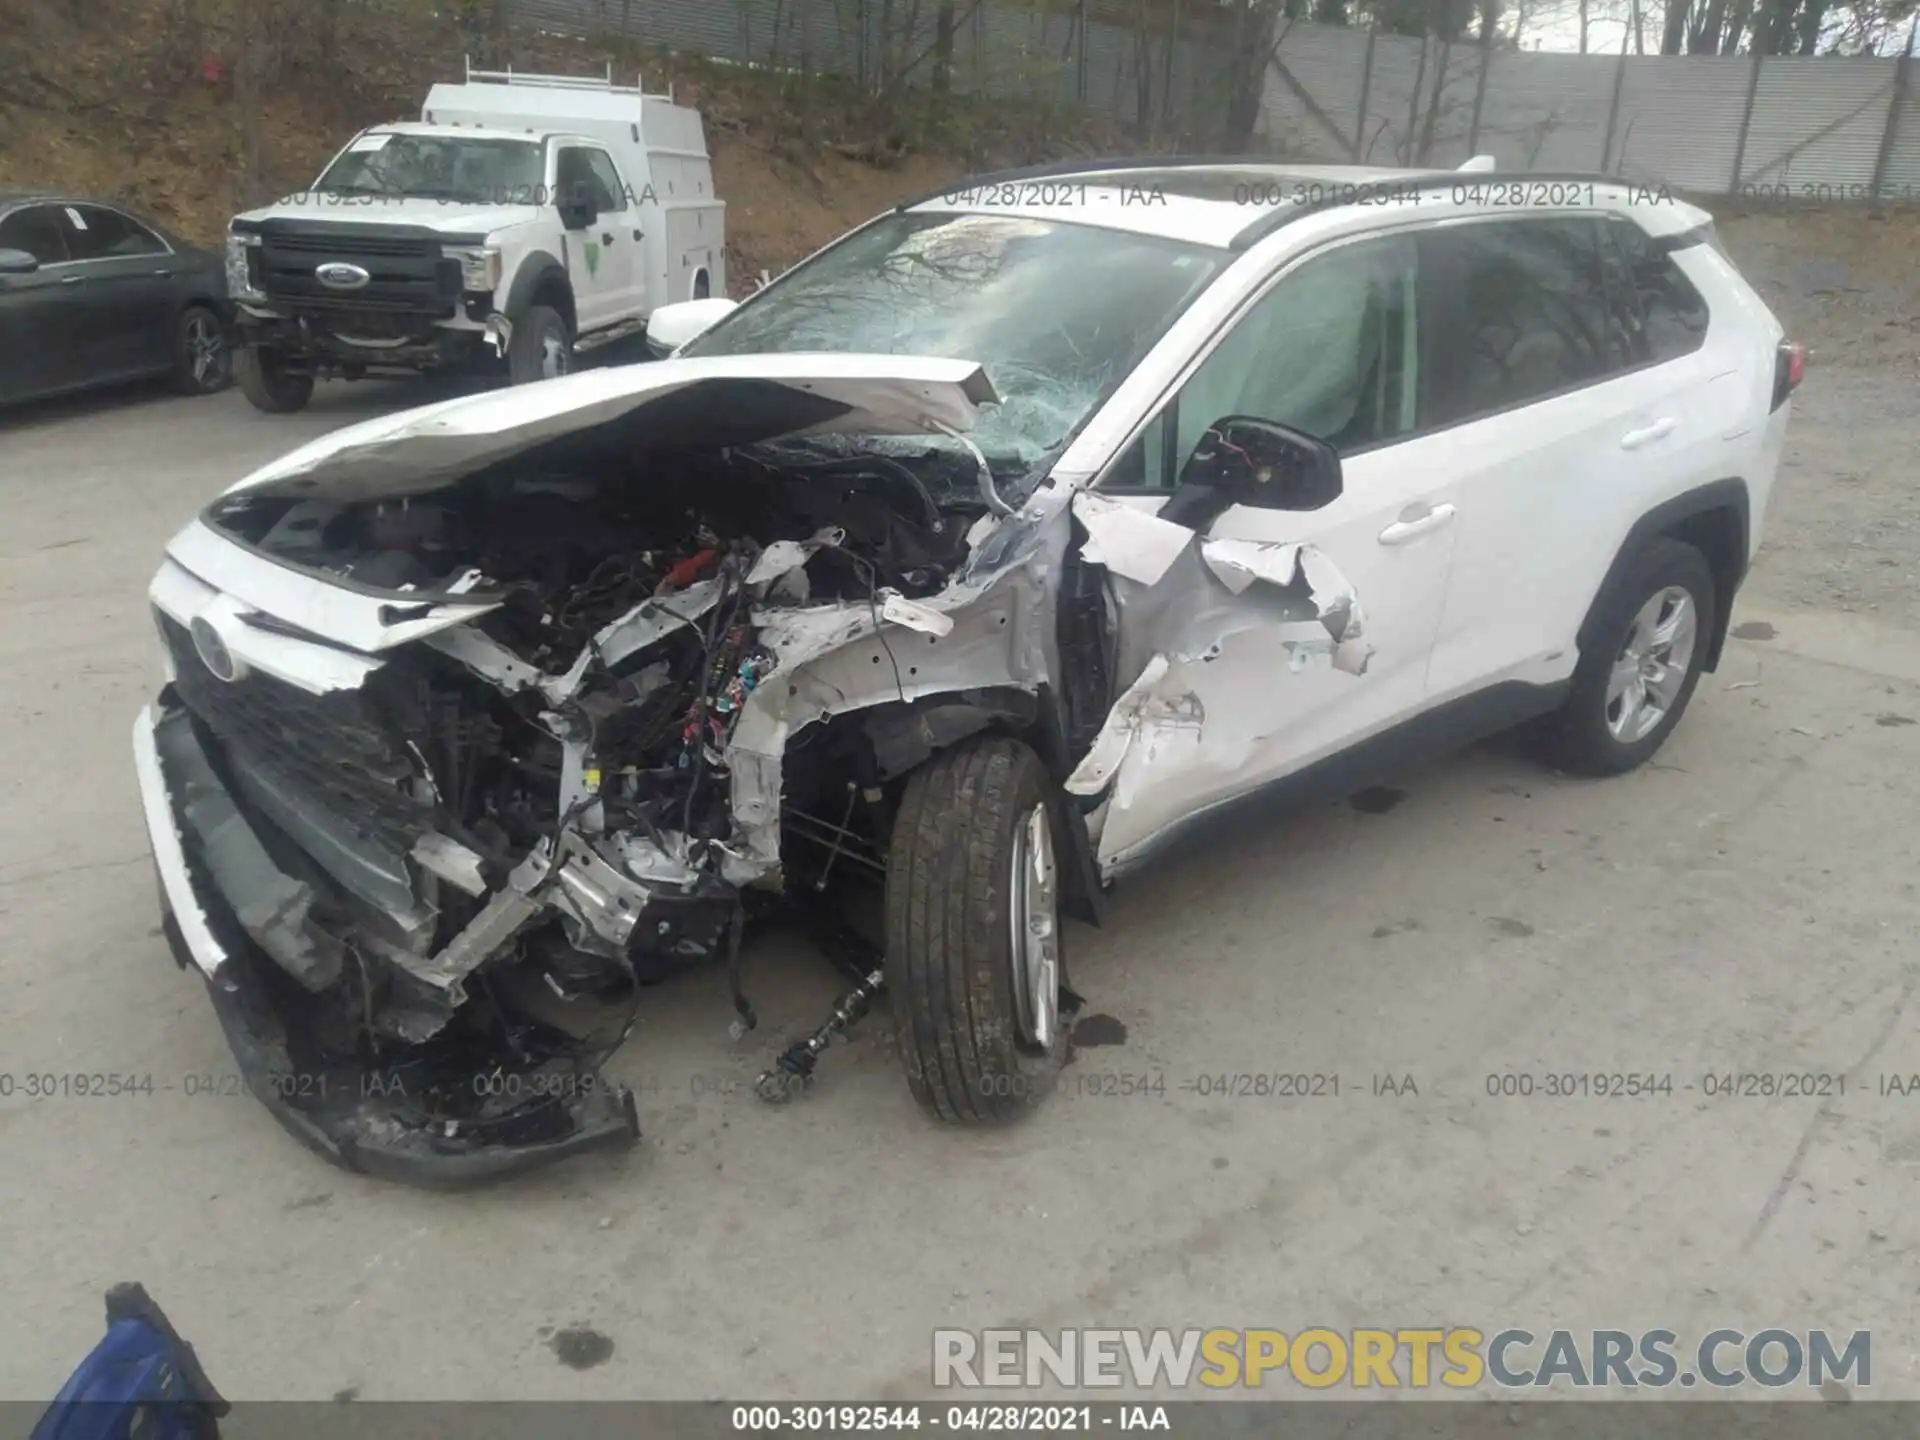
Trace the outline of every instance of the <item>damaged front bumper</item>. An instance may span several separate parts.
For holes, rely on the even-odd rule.
[[[523,1036],[516,1064],[461,1044],[451,1031],[388,1060],[363,1050],[350,1056],[318,1044],[305,1001],[312,998],[291,976],[289,958],[324,958],[307,921],[305,887],[282,872],[217,773],[186,711],[166,692],[138,716],[133,733],[136,772],[161,890],[164,930],[177,962],[201,971],[238,1067],[238,1085],[261,1100],[291,1134],[333,1162],[355,1171],[429,1186],[456,1186],[529,1170],[581,1152],[632,1145],[640,1136],[633,1094],[595,1074],[558,1075],[543,1066],[538,1036]]]

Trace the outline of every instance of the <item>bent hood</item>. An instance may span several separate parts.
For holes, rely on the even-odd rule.
[[[596,370],[416,409],[342,428],[301,447],[231,486],[226,494],[258,493],[349,501],[406,497],[439,488],[461,476],[565,435],[620,420],[635,448],[663,445],[714,448],[817,434],[922,435],[944,428],[969,431],[981,406],[1000,402],[979,363],[914,356],[810,354],[768,354],[674,359]]]
[[[615,421],[624,425],[631,445],[743,445],[807,434],[924,435],[942,426],[970,431],[982,405],[999,403],[990,381],[976,362],[901,356],[797,354],[677,359],[592,371],[406,411],[342,428],[305,445],[231,486],[225,495],[279,495],[347,502],[419,495],[555,438]],[[494,597],[441,597],[392,615],[393,592],[375,592],[297,567],[252,548],[202,516],[175,534],[151,592],[154,603],[184,625],[205,617],[245,661],[314,689],[352,686],[364,675],[367,657],[479,617],[500,603]],[[318,683],[312,645],[244,623],[249,613],[263,613],[359,655],[328,656],[328,679]]]

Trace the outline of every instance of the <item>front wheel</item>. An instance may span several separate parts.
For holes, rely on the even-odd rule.
[[[550,307],[535,304],[514,326],[508,352],[508,365],[511,384],[518,385],[565,375],[571,369],[572,343],[564,317]]]
[[[1638,767],[1655,754],[1681,718],[1696,687],[1716,621],[1717,589],[1707,561],[1695,547],[1664,536],[1645,543],[1603,604],[1597,619],[1595,645],[1581,657],[1567,702],[1543,729],[1549,760],[1574,773],[1598,776],[1621,774]]]
[[[1043,763],[1031,748],[1010,738],[988,737],[965,743],[936,757],[909,778],[896,819],[889,851],[886,897],[886,971],[897,1041],[911,1092],[923,1108],[944,1121],[975,1124],[1013,1120],[1044,1095],[1065,1055],[1068,1023],[1060,924],[1061,831],[1055,789]]]
[[[290,413],[303,409],[311,399],[315,383],[312,372],[291,370],[286,356],[280,351],[249,344],[238,351],[234,359],[234,368],[243,393],[256,408],[266,413]]]

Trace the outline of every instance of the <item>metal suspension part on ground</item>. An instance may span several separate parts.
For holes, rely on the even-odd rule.
[[[756,1081],[755,1092],[763,1101],[772,1104],[783,1104],[810,1085],[819,1056],[854,1024],[868,1013],[874,1000],[884,989],[884,971],[876,967],[854,988],[841,998],[828,1020],[807,1039],[792,1046]]]

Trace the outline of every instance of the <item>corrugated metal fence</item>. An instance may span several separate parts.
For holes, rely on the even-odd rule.
[[[1262,130],[1288,151],[1330,162],[1454,165],[1477,153],[1493,154],[1501,170],[1603,171],[1701,193],[1820,199],[1920,199],[1920,114],[1912,65],[1889,57],[1603,56],[1519,52],[1296,23],[1283,35],[1263,103]]]
[[[1478,153],[1493,154],[1502,170],[1609,172],[1701,193],[1828,199],[1920,199],[1920,97],[1908,62],[1888,58],[1599,56],[1520,52],[1292,21],[1284,30],[1268,77],[1259,129],[1292,157],[1329,162],[1450,166]],[[1225,52],[1189,38],[1141,37],[1132,28],[1095,19],[1069,0],[960,0],[952,43],[954,88],[991,95],[1039,97],[1164,134],[1213,130],[1224,103]],[[932,73],[937,0],[508,0],[514,22],[572,34],[619,34],[654,45],[740,63],[836,73],[877,89],[902,73],[922,84]]]

